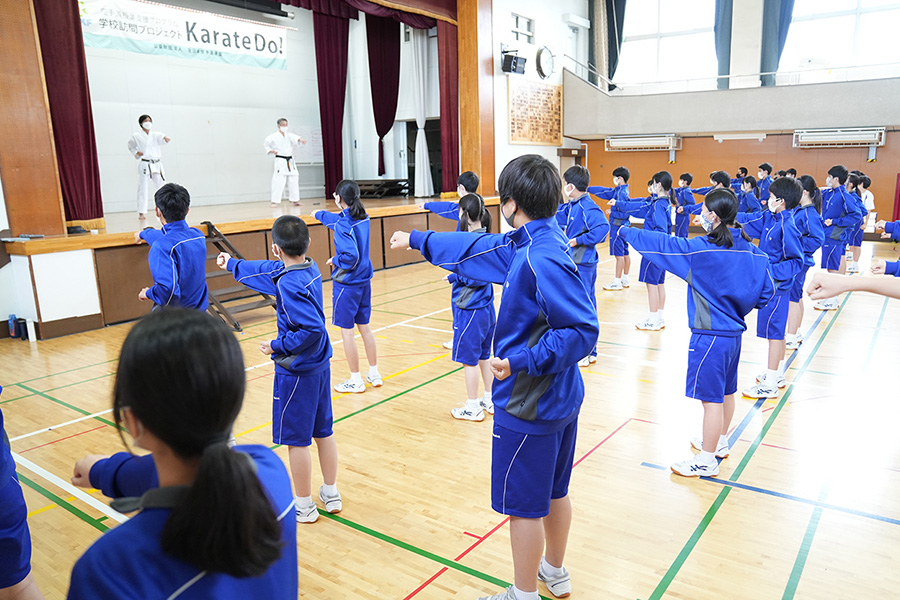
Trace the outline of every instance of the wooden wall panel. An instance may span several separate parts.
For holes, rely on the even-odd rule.
[[[328,259],[332,256],[331,232],[328,228],[322,225],[309,226],[310,240],[310,244],[307,256],[316,262],[322,276],[323,282],[331,279],[331,269],[326,263]]]
[[[34,18],[32,0],[20,0],[13,2],[3,2],[0,20],[0,37],[3,41],[3,51],[0,55],[0,157],[0,169],[11,232],[15,236],[24,233],[38,233],[46,235],[65,234],[65,221],[40,50]]]
[[[867,148],[805,149],[792,148],[792,135],[770,135],[762,142],[755,140],[726,141],[720,144],[711,138],[683,138],[683,150],[676,152],[676,164],[667,164],[668,152],[605,152],[604,141],[588,141],[588,165],[592,185],[612,186],[612,170],[619,166],[627,166],[631,172],[630,191],[631,197],[643,197],[648,195],[646,183],[655,172],[667,169],[676,180],[681,173],[690,172],[694,178],[693,187],[709,186],[709,173],[716,170],[727,170],[733,177],[739,166],[745,166],[755,178],[759,163],[770,162],[776,170],[794,167],[800,175],[811,174],[819,185],[824,187],[828,169],[836,164],[844,164],[849,170],[858,169],[867,174],[873,181],[871,189],[875,197],[876,209],[881,218],[891,219],[897,178],[900,171],[900,132],[888,132],[885,146],[878,149],[876,163],[866,163]]]
[[[135,319],[149,313],[153,306],[152,302],[139,300],[137,296],[142,288],[153,286],[153,281],[148,262],[149,245],[144,244],[138,245],[95,250],[94,254],[100,293],[101,306],[104,320],[107,325]]]
[[[452,232],[457,231],[458,221],[456,221],[444,218],[433,213],[427,213],[427,229],[436,232]]]
[[[374,270],[379,270],[384,268],[384,248],[383,223],[383,219],[375,219],[370,221],[370,259]]]
[[[394,232],[400,230],[409,232],[415,229],[423,231],[428,229],[427,217],[426,213],[393,217],[383,218],[383,232],[385,263],[385,267],[392,267],[424,261],[421,253],[415,250],[390,250],[390,239]]]
[[[480,176],[482,195],[494,195],[496,182],[494,147],[494,102],[493,87],[494,71],[492,9],[492,0],[458,0],[459,48],[460,123],[461,171],[472,170]]]

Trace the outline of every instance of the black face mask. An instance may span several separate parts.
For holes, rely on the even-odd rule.
[[[513,220],[515,215],[518,210],[518,206],[512,213],[508,218],[503,210],[503,206],[508,202],[509,198],[503,199],[501,197],[501,204],[500,209],[501,215],[511,228],[516,229],[515,225],[513,224]]]

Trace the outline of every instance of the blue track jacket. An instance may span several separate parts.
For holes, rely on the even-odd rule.
[[[316,211],[312,216],[334,231],[334,243],[336,255],[332,258],[332,263],[335,268],[332,274],[332,280],[343,285],[358,285],[368,282],[373,277],[373,269],[370,257],[369,247],[370,231],[370,220],[368,216],[359,220],[353,220],[347,208],[336,214],[325,211]]]
[[[644,219],[643,228],[652,231],[658,231],[666,233],[671,233],[671,223],[670,210],[671,204],[667,195],[662,196],[653,196],[645,198],[626,201],[617,201],[616,207],[623,211]]]
[[[760,193],[759,202],[768,201],[770,195],[769,188],[773,181],[770,175],[765,178],[760,180],[759,180],[757,184]]]
[[[683,212],[679,214],[676,210],[675,217],[675,230],[676,234],[686,234],[689,224],[690,214],[696,214],[693,209],[697,206],[693,191],[689,186],[674,189],[675,195],[678,205],[683,207]],[[701,209],[702,211],[702,203],[700,203]]]
[[[900,261],[886,261],[886,265],[885,274],[892,275],[896,277],[900,277]]]
[[[815,261],[812,255],[823,246],[825,237],[823,220],[820,214],[816,210],[814,205],[811,204],[806,206],[800,206],[790,211],[801,237],[800,239],[801,245],[804,255],[804,265],[808,267],[815,266]]]
[[[255,598],[278,600],[296,600],[298,591],[297,548],[296,523],[291,482],[281,458],[263,445],[235,446],[234,451],[247,453],[256,463],[258,477],[269,498],[282,530],[282,556],[261,576],[241,579],[218,573],[208,573],[164,553],[160,547],[163,527],[171,512],[171,508],[146,508],[125,522],[101,536],[76,563],[72,572],[68,599],[123,600],[175,597],[185,600],[214,598],[223,600]],[[111,489],[126,490],[142,494],[157,486],[146,483],[157,478],[152,456],[141,457],[117,454],[112,458],[119,462],[112,477]],[[111,468],[100,461],[92,470],[92,486],[94,470],[103,471]]]
[[[613,188],[600,186],[588,186],[587,192],[596,196],[601,199],[606,200],[616,199],[618,205],[610,207],[610,214],[609,221],[613,227],[626,226],[630,226],[630,214],[619,209],[618,204],[619,201],[629,201],[629,187],[627,183]]]
[[[754,189],[746,192],[740,190],[737,194],[739,205],[738,212],[743,212],[750,213],[762,211],[763,207],[756,195]]]
[[[449,202],[442,201],[438,202],[428,202],[424,203],[423,207],[436,215],[446,219],[457,221],[457,231],[460,231],[459,216],[459,204],[455,202]]]
[[[822,191],[823,208],[822,213],[823,221],[831,219],[832,225],[825,225],[825,236],[827,240],[841,241],[845,243],[849,241],[852,234],[852,227],[860,223],[862,216],[859,212],[857,203],[843,185],[836,188],[828,188]]]
[[[804,263],[804,255],[800,239],[800,233],[789,211],[783,210],[776,214],[767,209],[759,213],[738,213],[736,220],[742,224],[746,232],[751,238],[759,239],[759,248],[769,257],[772,272],[778,293],[790,291],[795,276],[801,271]]]
[[[159,230],[151,228],[144,229],[139,236],[150,245],[148,260],[155,284],[145,293],[156,305],[192,308],[204,311],[208,308],[208,290],[206,280],[207,245],[205,237],[199,230],[189,227],[184,220],[167,223]]]
[[[232,272],[236,281],[254,290],[275,296],[278,334],[271,344],[276,371],[296,375],[308,375],[317,373],[330,366],[332,349],[327,333],[323,305],[322,278],[316,263],[307,257],[305,264],[286,266],[280,261],[270,261],[264,260],[250,261],[231,258],[227,264],[228,270]]]
[[[888,233],[893,241],[900,241],[900,221],[896,221],[894,222],[886,222],[884,231]]]
[[[458,308],[466,310],[474,310],[493,305],[494,295],[493,285],[489,282],[476,280],[464,277],[451,272],[448,276],[448,280],[452,285],[451,301]],[[485,228],[472,229],[472,233],[487,233]]]
[[[587,193],[576,199],[560,204],[556,216],[557,222],[566,235],[567,239],[576,239],[577,246],[569,248],[570,254],[577,265],[596,265],[598,261],[598,254],[596,248],[596,244],[602,243],[608,236],[610,229],[608,220],[600,207],[592,200]]]
[[[431,263],[464,276],[505,285],[494,337],[494,356],[508,360],[513,374],[494,384],[495,423],[514,431],[531,434],[548,434],[561,430],[577,416],[584,394],[584,385],[576,363],[596,345],[599,329],[596,312],[568,251],[567,240],[552,217],[530,222],[507,234],[440,233],[412,231],[410,242]]]
[[[742,237],[739,230],[731,229],[734,245],[730,248],[715,246],[705,235],[689,239],[668,236],[662,233],[631,228],[623,234],[629,244],[655,265],[685,280],[688,284],[688,320],[693,333],[739,337],[746,329],[745,317],[752,309],[763,307],[775,294],[775,284],[769,259],[764,253]]]
[[[11,454],[11,450],[6,441],[7,437],[5,431],[3,414],[0,410],[0,488],[8,482],[14,476],[16,468],[14,460]],[[0,387],[0,394],[2,394],[2,387]]]

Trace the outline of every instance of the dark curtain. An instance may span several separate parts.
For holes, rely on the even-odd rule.
[[[732,40],[732,30],[733,0],[716,0],[714,33],[715,47],[718,64],[718,75],[725,76],[730,75],[730,52]],[[729,79],[725,77],[720,77],[717,81],[717,89],[729,89]]]
[[[366,14],[366,20],[368,59],[375,126],[379,138],[378,149],[378,176],[386,173],[385,167],[383,137],[387,135],[393,126],[396,113],[399,89],[400,61],[400,34],[398,22],[389,17],[383,17]]]
[[[270,0],[273,2],[306,9],[324,15],[356,20],[358,17],[358,11],[342,0]]]
[[[761,73],[773,73],[777,71],[792,19],[794,0],[764,0],[761,58]],[[763,86],[775,86],[775,75],[762,75],[761,80]]]
[[[98,219],[103,217],[96,143],[78,3],[71,0],[35,0],[34,5],[52,123],[66,221],[80,221]]]
[[[608,78],[612,80],[617,68],[622,42],[622,32],[624,21],[624,17],[626,0],[606,0],[607,30],[607,39],[609,62],[609,67]]]
[[[392,8],[387,7],[365,0],[342,0],[348,5],[369,15],[393,19],[393,20],[404,24],[416,29],[430,29],[436,25],[436,19],[427,16],[406,12]]]
[[[349,20],[345,18],[314,12],[313,17],[320,115],[323,143],[326,196],[335,190],[337,185],[343,177],[342,130],[346,85],[348,54]]]
[[[456,175],[460,172],[459,145],[459,81],[458,58],[458,27],[444,21],[437,21],[440,104],[440,126],[442,177],[442,191],[455,191]]]

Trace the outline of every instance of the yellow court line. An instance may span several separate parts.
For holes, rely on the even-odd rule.
[[[441,359],[448,357],[451,353],[445,353],[408,368],[395,373],[384,378],[386,380],[391,379]],[[257,431],[272,424],[271,420],[260,425],[239,433],[235,434],[235,438]],[[343,396],[351,395],[348,393],[336,394],[331,399],[332,401]]]
[[[29,518],[47,511],[56,507],[56,504],[51,504],[38,509],[32,511],[27,513],[26,517]]]

